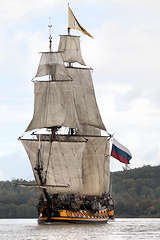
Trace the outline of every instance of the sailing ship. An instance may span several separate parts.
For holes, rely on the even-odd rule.
[[[114,206],[112,198],[110,194],[110,170],[109,166],[110,144],[110,135],[108,135],[100,114],[96,100],[95,95],[91,72],[91,68],[86,66],[81,54],[80,41],[80,37],[75,35],[71,35],[70,30],[72,28],[80,30],[89,36],[92,37],[79,23],[72,11],[69,7],[69,26],[67,35],[60,35],[58,51],[52,51],[52,35],[49,36],[49,51],[41,53],[41,57],[34,83],[34,112],[33,117],[26,130],[27,136],[19,137],[29,157],[36,182],[35,187],[39,187],[40,197],[38,207],[38,222],[41,223],[69,222],[74,223],[103,223],[114,217]],[[101,135],[102,130],[106,131],[106,136]],[[47,80],[45,76],[48,76]]]

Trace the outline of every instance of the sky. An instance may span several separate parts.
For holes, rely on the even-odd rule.
[[[93,80],[98,104],[103,121],[107,129],[117,140],[131,151],[132,155],[130,168],[135,168],[150,165],[154,166],[160,164],[160,68],[160,0],[155,0],[72,0],[69,4],[76,17],[84,28],[94,36],[94,40],[78,31],[72,31],[72,34],[81,35],[81,45],[83,58],[89,67],[93,67]],[[32,79],[35,75],[40,57],[39,52],[48,50],[48,29],[49,17],[51,17],[54,50],[57,50],[59,35],[67,33],[68,16],[67,13],[67,1],[61,0],[16,0],[12,1],[8,0],[1,0],[0,7],[0,13],[1,17],[0,26],[0,70],[1,74],[0,89],[0,180],[14,179],[16,178],[33,179],[30,163],[21,143],[17,139],[22,135],[32,118],[34,101]],[[123,170],[124,165],[111,157],[111,171]]]

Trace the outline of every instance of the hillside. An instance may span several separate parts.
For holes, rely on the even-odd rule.
[[[38,195],[36,190],[32,188],[29,188],[17,186],[14,185],[15,182],[20,183],[33,183],[32,181],[28,182],[21,179],[22,180],[6,181],[0,181],[0,218],[29,218],[36,217],[37,215],[36,206],[38,202]]]
[[[126,171],[126,170],[118,172],[111,173],[112,191],[112,195],[115,200],[116,217],[160,217],[160,166],[157,167],[145,166],[144,167]],[[38,192],[33,188],[20,187],[20,186],[15,187],[14,182],[33,183],[22,180],[15,180],[13,181],[0,181],[0,218],[28,218],[37,217],[36,206],[38,202]]]
[[[126,170],[119,172],[115,172],[111,174],[113,192],[112,193],[114,200],[115,198],[116,214],[119,217],[160,217],[160,166],[154,167],[148,166],[144,166],[144,167],[131,170],[127,171]]]

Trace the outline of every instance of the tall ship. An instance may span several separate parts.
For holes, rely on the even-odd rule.
[[[35,187],[39,188],[40,196],[38,206],[38,222],[43,224],[60,222],[83,223],[106,223],[110,218],[114,218],[114,206],[112,198],[110,194],[110,140],[111,136],[107,133],[106,128],[101,117],[96,100],[90,67],[87,67],[81,55],[80,40],[80,36],[71,35],[70,30],[71,28],[79,30],[91,37],[93,37],[80,25],[69,6],[69,20],[68,35],[60,35],[58,51],[52,51],[52,35],[49,36],[49,51],[41,53],[41,57],[36,76],[33,81],[34,83],[34,110],[33,117],[26,130],[24,135],[20,139],[26,151],[31,164],[35,179]],[[106,132],[105,136],[101,135],[102,130]]]

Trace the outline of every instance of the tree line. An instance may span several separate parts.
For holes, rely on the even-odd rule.
[[[153,167],[149,166],[143,166],[145,167],[129,170],[125,170],[111,173],[111,182],[112,196],[115,202],[115,211],[116,217],[160,217],[160,166]],[[26,181],[22,179],[16,179],[18,180],[6,181],[0,181],[0,218],[37,218],[37,211],[36,207],[38,203],[39,197],[39,191],[35,188],[16,186],[15,183],[24,183],[31,184],[35,181]]]
[[[115,212],[118,217],[160,217],[160,166],[153,167],[149,166],[143,166],[145,167],[129,170],[127,170],[111,173],[111,177],[113,193],[112,194],[115,201]]]
[[[38,193],[36,189],[32,188],[17,186],[14,184],[18,183],[30,183],[30,184],[34,183],[33,181],[29,181],[29,182],[22,179],[18,179],[20,180],[6,181],[0,181],[0,218],[33,218],[37,217],[37,211],[36,206],[38,203]]]

